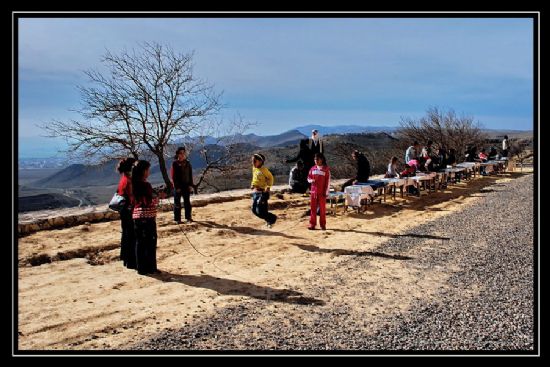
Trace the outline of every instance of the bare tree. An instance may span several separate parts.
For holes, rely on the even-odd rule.
[[[253,126],[258,123],[247,121],[238,113],[227,123],[221,122],[214,124],[203,125],[200,134],[201,138],[190,144],[192,147],[198,149],[199,154],[203,161],[204,165],[199,174],[196,184],[197,189],[204,184],[213,187],[217,192],[221,189],[209,177],[229,175],[241,166],[242,156],[243,152],[248,152],[242,134]],[[210,142],[205,141],[208,138]]]
[[[521,171],[523,167],[526,161],[530,160],[533,156],[533,151],[529,148],[531,148],[529,140],[518,140],[516,141],[512,141],[510,145],[509,152],[509,157],[512,157],[514,161],[520,164]]]
[[[83,106],[77,111],[83,117],[83,121],[54,121],[41,126],[50,136],[66,138],[69,147],[67,153],[80,154],[84,157],[100,158],[105,160],[122,156],[131,155],[137,158],[145,152],[150,152],[157,158],[162,176],[166,184],[171,185],[165,161],[167,144],[173,140],[186,137],[199,130],[202,126],[215,123],[210,119],[222,108],[220,101],[221,94],[215,93],[212,85],[194,77],[193,72],[192,53],[186,54],[177,53],[169,47],[154,43],[143,43],[138,50],[124,51],[118,56],[107,51],[101,60],[107,70],[103,72],[92,70],[86,71],[90,86],[79,86]]]
[[[469,116],[457,116],[454,110],[442,111],[436,107],[431,107],[426,112],[426,116],[416,119],[409,117],[402,117],[400,123],[401,128],[397,132],[399,139],[399,148],[403,149],[412,144],[413,141],[417,141],[421,144],[425,144],[428,140],[432,140],[436,146],[448,149],[454,148],[458,154],[457,158],[462,158],[461,154],[471,145],[476,146],[481,146],[487,137],[481,130],[480,125],[474,121],[473,117]]]

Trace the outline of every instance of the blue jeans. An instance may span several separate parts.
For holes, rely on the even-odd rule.
[[[274,224],[277,218],[273,213],[268,213],[268,206],[269,192],[255,192],[251,195],[253,200],[251,209],[254,214],[260,218],[265,220],[268,224]]]

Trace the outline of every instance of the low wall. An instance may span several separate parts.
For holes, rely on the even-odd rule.
[[[18,218],[18,236],[21,237],[37,231],[69,227],[83,224],[117,220],[119,219],[119,213],[108,209],[107,204],[101,204],[103,205],[89,206],[82,208],[69,208],[19,213]],[[250,197],[250,189],[241,189],[216,193],[195,195],[191,196],[191,202],[193,207],[201,207],[210,204],[239,200]],[[158,211],[171,211],[173,207],[173,198],[161,200]],[[272,187],[272,192],[277,193],[289,192],[288,185],[280,185]],[[332,183],[336,185],[342,184],[346,180],[337,180]]]

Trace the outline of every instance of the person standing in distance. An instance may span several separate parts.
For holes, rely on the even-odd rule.
[[[191,163],[187,159],[187,155],[185,147],[180,147],[176,150],[175,159],[171,167],[171,176],[174,189],[174,219],[177,223],[181,223],[181,199],[183,196],[186,223],[192,222],[192,212],[190,198],[190,194],[194,189],[192,169]]]

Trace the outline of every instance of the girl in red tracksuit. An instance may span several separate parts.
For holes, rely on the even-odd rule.
[[[317,153],[314,158],[315,164],[310,170],[308,176],[308,182],[311,184],[310,191],[311,200],[310,205],[310,222],[308,229],[312,230],[315,229],[317,220],[317,206],[320,210],[320,225],[322,230],[326,230],[326,198],[329,192],[330,174],[330,170],[326,163],[326,159],[322,153]]]

